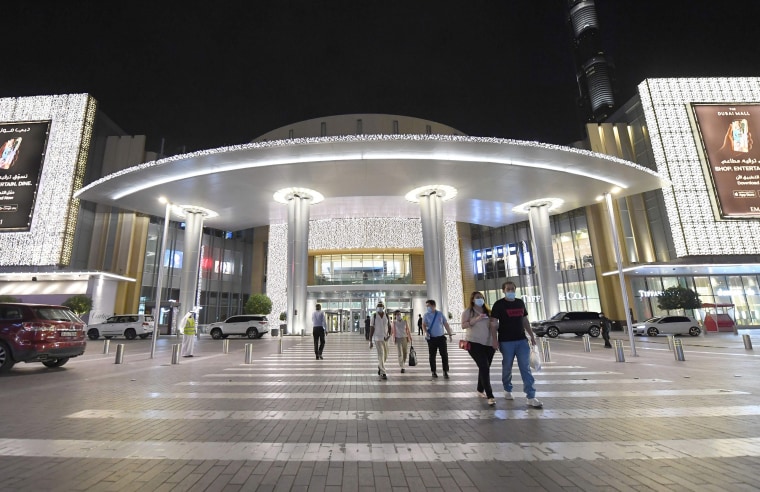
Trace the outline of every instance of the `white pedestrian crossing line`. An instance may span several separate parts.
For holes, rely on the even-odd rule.
[[[487,442],[465,443],[435,442],[431,443],[304,443],[155,441],[0,439],[0,456],[162,460],[211,460],[267,462],[277,461],[290,462],[439,462],[530,461],[586,460],[590,461],[635,459],[640,460],[696,458],[700,459],[760,456],[760,438],[730,438],[726,439],[698,439],[631,441],[535,442],[497,443]]]
[[[391,399],[453,398],[473,398],[473,392],[356,392],[312,393],[284,392],[272,393],[253,393],[237,392],[215,393],[198,393],[194,392],[182,393],[148,393],[147,397],[153,399],[161,398],[176,399],[271,399],[286,398],[295,400],[300,399]],[[612,397],[621,398],[638,397],[685,396],[744,395],[749,393],[739,391],[720,389],[686,389],[684,390],[643,390],[621,391],[562,391],[540,392],[540,398],[566,397],[571,398],[608,398]]]
[[[320,380],[308,382],[282,381],[192,381],[175,383],[179,386],[278,386],[297,387],[302,386],[327,385],[334,386],[338,385],[345,386],[366,385],[368,381],[362,380],[351,381],[339,380],[325,380],[323,375]],[[550,384],[571,385],[622,384],[665,383],[671,383],[671,380],[653,379],[573,379],[541,380],[536,378],[535,385],[546,385]],[[382,386],[416,386],[430,382],[430,378],[428,375],[425,379],[407,380],[401,381],[402,377],[389,379],[382,382]],[[475,381],[450,380],[441,382],[447,385],[462,385],[471,386],[475,385]],[[500,376],[491,380],[492,384],[501,384]],[[518,380],[513,382],[516,386],[522,383]]]
[[[277,374],[273,375],[263,374],[259,371],[250,374],[234,372],[224,373],[214,373],[203,375],[203,377],[212,378],[227,378],[231,377],[240,378],[248,378],[279,377],[284,375]],[[399,378],[424,377],[430,379],[430,370],[421,371],[413,369],[407,369],[407,372],[402,377],[397,368],[394,372],[386,367],[386,372],[391,375],[396,374]],[[568,372],[552,372],[551,375],[566,375],[575,376],[598,375],[618,375],[622,373],[606,371],[570,371]],[[373,367],[363,367],[358,369],[351,374],[343,377],[371,376],[373,371]],[[313,371],[305,371],[303,372],[289,372],[286,376],[299,376],[324,377],[324,371],[317,374]],[[462,377],[467,376],[477,378],[478,372],[476,368],[474,370],[452,373],[452,377]],[[492,374],[497,374],[500,379],[501,375],[500,369],[492,370]],[[538,378],[545,373],[541,372],[533,375]],[[345,369],[336,368],[331,371],[345,371]],[[330,378],[340,377],[340,375],[330,374]],[[513,375],[519,375],[519,371],[513,371]],[[278,373],[282,369],[277,369]],[[297,369],[297,371],[302,371],[302,369]],[[376,366],[374,369],[376,375]]]
[[[617,410],[612,415],[608,409],[544,409],[540,410],[524,408],[511,409],[455,410],[426,411],[422,410],[388,411],[296,411],[266,410],[250,411],[228,410],[147,410],[87,409],[66,416],[66,418],[81,419],[163,420],[243,420],[248,421],[271,420],[296,421],[317,420],[354,421],[398,421],[489,420],[562,419],[587,419],[684,418],[709,417],[754,416],[760,415],[760,405],[740,406],[636,408]],[[520,406],[519,400],[507,404]]]

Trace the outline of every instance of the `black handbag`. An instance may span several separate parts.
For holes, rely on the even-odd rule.
[[[413,346],[410,346],[409,353],[409,357],[408,364],[411,368],[411,366],[416,366],[417,364],[417,359],[416,352]]]

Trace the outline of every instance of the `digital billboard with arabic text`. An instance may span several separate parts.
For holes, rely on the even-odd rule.
[[[753,134],[760,137],[760,104],[701,104],[693,103],[692,106],[707,159],[707,165],[712,182],[721,218],[760,218],[760,143],[754,145]]]
[[[37,191],[44,158],[50,122],[0,123],[0,232],[29,231],[31,224]]]

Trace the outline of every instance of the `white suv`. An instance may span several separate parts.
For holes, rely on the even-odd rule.
[[[692,336],[696,336],[700,335],[701,331],[695,320],[687,316],[678,315],[676,316],[670,316],[656,317],[649,319],[644,322],[634,324],[633,329],[636,335],[656,336],[659,334],[688,334]]]
[[[217,339],[226,338],[230,335],[246,336],[251,339],[256,339],[260,338],[269,331],[267,325],[267,318],[263,315],[234,315],[222,322],[211,323],[208,327],[209,333],[213,339]]]
[[[108,339],[117,336],[124,336],[127,340],[132,340],[139,336],[142,340],[153,334],[154,317],[151,315],[127,314],[125,315],[115,315],[108,318],[105,323],[93,324],[88,325],[87,335],[92,340],[96,340],[101,336]]]

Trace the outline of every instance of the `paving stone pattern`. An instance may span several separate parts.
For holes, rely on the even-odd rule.
[[[528,408],[516,364],[514,368],[515,401],[503,399],[500,353],[495,356],[491,377],[497,401],[494,408],[476,393],[477,368],[467,353],[450,343],[451,378],[431,376],[424,338],[414,336],[420,365],[400,373],[393,346],[387,362],[388,380],[377,377],[376,354],[359,333],[329,334],[322,361],[314,358],[312,337],[263,338],[259,340],[229,339],[230,352],[224,355],[221,342],[204,337],[196,343],[195,356],[171,365],[171,345],[180,342],[176,337],[161,337],[155,359],[150,358],[151,340],[111,340],[111,354],[103,354],[103,341],[89,342],[87,354],[56,370],[37,364],[19,364],[0,381],[0,491],[312,491],[358,491],[647,490],[760,490],[760,352],[745,350],[740,336],[725,333],[682,338],[686,361],[676,361],[665,338],[636,337],[637,357],[633,357],[624,335],[626,362],[615,362],[614,350],[604,349],[600,340],[592,339],[591,352],[584,352],[582,339],[567,335],[550,341],[551,359],[536,376],[537,397],[544,402],[544,409]],[[125,344],[124,363],[115,365],[115,344]],[[244,344],[253,343],[254,363],[245,365]],[[755,346],[760,346],[756,331],[750,332]]]

